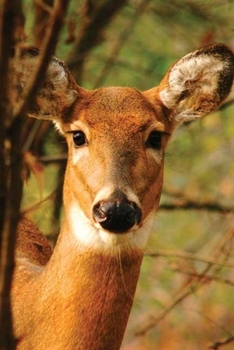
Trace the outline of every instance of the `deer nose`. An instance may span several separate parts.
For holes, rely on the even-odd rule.
[[[116,192],[105,201],[101,201],[94,205],[93,210],[93,217],[95,221],[101,225],[104,229],[114,233],[124,233],[131,229],[135,224],[139,224],[142,214],[141,210],[135,202],[129,201],[125,195],[120,191]]]

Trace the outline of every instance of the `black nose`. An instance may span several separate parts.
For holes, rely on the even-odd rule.
[[[108,200],[98,202],[93,208],[93,214],[94,220],[100,224],[105,230],[116,233],[124,233],[131,229],[134,225],[139,223],[142,215],[141,210],[134,202],[128,200],[126,196],[120,191],[115,192]]]

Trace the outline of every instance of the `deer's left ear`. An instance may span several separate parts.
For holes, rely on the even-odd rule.
[[[178,61],[171,67],[159,86],[159,95],[162,102],[171,112],[169,117],[177,123],[186,122],[205,115],[216,109],[227,96],[231,89],[234,76],[234,55],[225,45],[217,44],[198,50],[187,55]]]

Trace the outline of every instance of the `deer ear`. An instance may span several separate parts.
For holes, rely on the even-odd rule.
[[[40,119],[52,120],[59,123],[66,120],[66,113],[71,107],[77,98],[79,88],[76,84],[68,69],[64,63],[53,56],[49,63],[43,84],[37,93],[35,105],[29,107],[28,115]],[[17,87],[18,95],[18,99],[24,98],[24,92],[26,84],[30,80],[32,73],[40,59],[40,52],[34,48],[24,48],[17,59],[14,61],[15,85]]]
[[[217,44],[198,50],[187,55],[178,61],[171,67],[159,86],[159,95],[162,102],[171,112],[171,119],[178,123],[186,122],[205,115],[216,109],[227,96],[231,90],[234,74],[234,55],[225,45]]]

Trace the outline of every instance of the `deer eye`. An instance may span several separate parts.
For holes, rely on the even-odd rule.
[[[151,132],[149,136],[146,144],[148,148],[149,147],[157,150],[160,150],[162,145],[162,132],[154,131],[152,132]]]
[[[73,134],[73,139],[75,146],[79,147],[87,143],[86,137],[84,133],[85,132],[79,131],[74,131]]]

